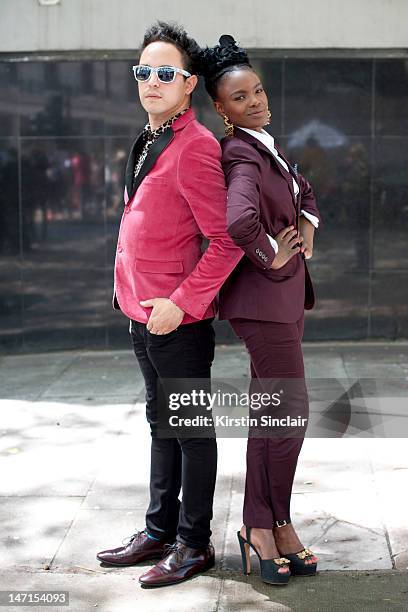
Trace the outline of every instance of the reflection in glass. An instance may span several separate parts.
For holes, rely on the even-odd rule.
[[[68,256],[71,266],[75,263],[82,266],[93,265],[104,265],[105,261],[104,245],[105,241],[105,224],[104,139],[73,139],[67,140],[53,139],[23,140],[22,151],[23,248],[24,257],[39,264],[43,261],[67,261]]]

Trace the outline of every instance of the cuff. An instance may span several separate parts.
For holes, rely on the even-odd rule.
[[[268,234],[267,235],[267,236],[271,245],[275,251],[275,254],[279,253],[278,252],[278,245],[277,241]]]
[[[319,221],[318,217],[302,209],[301,208],[300,214],[305,216],[308,221],[317,229],[319,225]]]
[[[191,301],[187,299],[184,292],[182,288],[179,287],[170,295],[168,299],[181,309],[185,313],[186,313],[196,319],[201,320],[210,305],[209,303],[200,303],[196,300]]]

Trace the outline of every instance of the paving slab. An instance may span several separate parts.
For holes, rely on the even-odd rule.
[[[234,378],[238,379],[242,377],[249,380],[250,376],[249,367],[250,361],[249,356],[244,346],[241,345],[235,346],[216,346],[214,363],[212,369],[212,378]]]
[[[139,528],[143,528],[144,524],[145,505],[133,510],[122,509],[118,510],[90,508],[82,506],[76,514],[66,537],[62,543],[53,561],[52,569],[61,570],[71,570],[77,568],[85,568],[93,571],[100,569],[101,564],[96,558],[97,552],[121,546],[123,541]],[[120,568],[108,567],[104,568],[107,572],[118,571],[138,575],[143,572],[143,565],[135,567]],[[147,501],[147,495],[141,490],[141,499],[145,504]]]
[[[362,570],[389,569],[393,567],[389,546],[380,511],[376,504],[377,499],[374,491],[366,490],[354,490],[350,492],[297,494],[293,496],[291,506],[292,521],[301,535],[302,541],[315,552],[319,559],[319,565],[322,570]]]
[[[38,569],[50,563],[66,535],[82,503],[82,497],[43,497],[32,496],[28,497],[7,497],[1,499],[0,512],[1,533],[0,564],[2,568],[16,567],[16,571],[27,566]]]
[[[49,354],[9,356],[0,357],[0,397],[4,399],[6,398],[27,399],[37,399],[78,357],[78,352],[67,352],[65,353],[53,353],[51,359]]]
[[[82,397],[105,396],[115,397],[120,396],[131,398],[138,394],[143,386],[143,379],[135,357],[132,353],[122,352],[118,354],[110,353],[106,354],[93,352],[80,354],[42,394],[41,398],[69,397],[78,396]]]
[[[312,378],[345,379],[349,377],[342,357],[332,352],[327,352],[324,354],[309,354],[305,351],[304,356],[305,370],[305,374],[308,379]]]

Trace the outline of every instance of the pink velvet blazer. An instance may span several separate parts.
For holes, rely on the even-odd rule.
[[[243,255],[242,249],[235,245],[226,230],[226,186],[221,164],[221,148],[213,134],[197,121],[193,109],[189,110],[180,117],[152,145],[134,185],[132,185],[135,158],[140,147],[140,137],[135,141],[130,154],[126,170],[125,205],[119,232],[115,264],[113,305],[130,318],[146,324],[152,308],[143,308],[139,301],[157,297],[168,297],[185,312],[183,324],[215,316],[217,308],[216,297],[221,286]],[[202,253],[203,236],[209,240],[208,248]]]

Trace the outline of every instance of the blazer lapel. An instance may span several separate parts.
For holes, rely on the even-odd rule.
[[[143,133],[141,133],[134,142],[131,148],[128,158],[125,173],[125,180],[127,195],[130,200],[133,188],[133,176],[137,154],[141,152],[143,139],[142,138]]]
[[[288,162],[284,156],[282,155],[280,150],[276,147],[280,155],[288,165],[290,177],[283,167],[281,163],[277,160],[275,156],[268,147],[255,137],[250,134],[239,128],[236,128],[235,135],[255,146],[262,151],[267,153],[272,159],[274,163],[278,170],[286,181],[291,194],[294,206],[297,208],[297,202],[293,186],[292,176],[294,176],[296,181],[296,175]],[[299,192],[300,195],[300,189]]]
[[[133,177],[137,155],[141,153],[142,147],[142,133],[135,141],[130,152],[126,168],[126,187],[128,196],[130,201],[140,185],[142,181],[154,165],[157,159],[174,137],[173,131],[171,128],[165,130],[150,147],[145,160],[136,179],[133,181]]]

